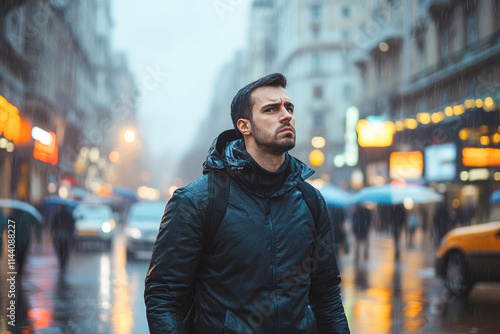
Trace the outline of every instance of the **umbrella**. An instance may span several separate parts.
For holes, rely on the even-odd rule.
[[[412,199],[414,203],[419,203],[423,204],[426,203],[439,202],[443,200],[443,196],[432,189],[432,188],[419,185],[399,185],[385,184],[387,185],[365,187],[354,195],[354,201],[357,203],[371,202],[379,204],[401,204],[408,198]]]
[[[353,198],[352,194],[345,190],[341,188],[331,185],[327,184],[322,187],[320,191],[324,198],[327,205],[330,206],[341,207],[345,207],[353,203]]]
[[[490,196],[490,203],[496,203],[500,202],[500,190],[496,190],[498,191],[493,191],[491,195]]]
[[[75,208],[79,203],[78,201],[73,199],[67,198],[62,198],[58,196],[48,196],[43,199],[41,204],[43,209],[47,206],[51,206],[62,205]]]
[[[41,210],[46,214],[52,215],[56,213],[57,210],[59,205],[63,205],[63,206],[67,207],[68,211],[72,211],[80,202],[76,200],[68,198],[62,198],[58,196],[48,196],[43,199],[41,203]]]
[[[0,199],[0,208],[8,208],[20,210],[30,214],[32,216],[40,223],[41,223],[43,218],[39,211],[32,205],[28,203],[21,201],[13,199]]]
[[[128,188],[124,187],[113,187],[112,189],[112,193],[115,195],[122,197],[122,198],[130,201],[135,202],[138,200],[137,196],[135,193],[135,192]]]

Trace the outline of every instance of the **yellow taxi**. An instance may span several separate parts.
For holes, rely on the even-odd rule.
[[[435,264],[436,274],[444,279],[444,283],[448,290],[457,296],[465,295],[469,293],[476,282],[500,282],[500,221],[463,227],[459,227],[452,230],[445,235],[437,251]]]

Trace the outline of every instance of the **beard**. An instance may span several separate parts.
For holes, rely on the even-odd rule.
[[[262,151],[274,155],[281,155],[295,147],[295,133],[287,133],[284,138],[278,139],[278,133],[285,127],[290,127],[294,129],[290,124],[285,124],[280,126],[273,132],[267,132],[263,130],[258,127],[251,121],[252,127],[254,130],[253,134],[255,142]]]

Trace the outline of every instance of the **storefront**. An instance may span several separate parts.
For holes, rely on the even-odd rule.
[[[500,188],[500,120],[498,111],[492,98],[488,97],[484,100],[466,100],[463,104],[445,107],[443,111],[419,114],[414,120],[416,126],[409,127],[401,126],[407,120],[396,121],[398,130],[394,137],[393,152],[420,152],[423,156],[423,169],[422,182],[433,186],[446,195],[451,206],[457,208],[465,204],[470,204],[481,208],[478,214],[484,220],[488,215],[488,198],[492,191]]]

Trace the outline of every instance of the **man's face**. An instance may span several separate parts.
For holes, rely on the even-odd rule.
[[[266,86],[255,89],[252,93],[253,102],[251,126],[253,137],[258,148],[267,153],[280,155],[291,149],[295,146],[295,119],[293,115],[294,107],[285,89],[281,87]]]

